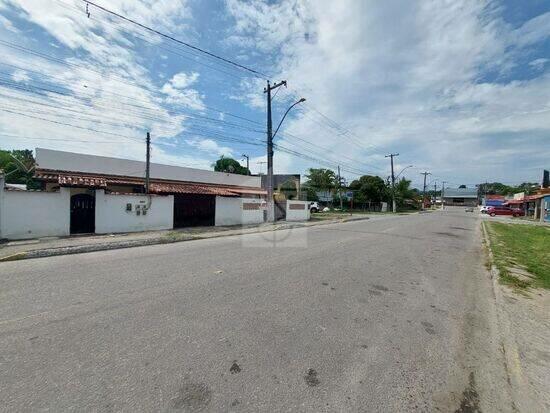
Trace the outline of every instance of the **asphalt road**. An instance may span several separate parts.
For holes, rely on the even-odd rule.
[[[275,242],[265,233],[86,254],[45,258],[0,264],[0,409],[7,411],[252,411],[475,411],[508,411],[512,409],[496,329],[491,283],[485,269],[477,215],[459,209],[274,232]]]

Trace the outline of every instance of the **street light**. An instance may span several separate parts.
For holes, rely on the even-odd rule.
[[[275,131],[272,136],[272,139],[274,139],[278,131],[287,115],[291,109],[297,105],[306,101],[306,99],[304,98],[302,98],[293,104],[287,109]]]
[[[267,222],[275,222],[273,198],[273,140],[290,110],[297,105],[307,100],[302,98],[293,104],[286,110],[274,133],[272,133],[271,104],[271,90],[284,84],[286,87],[286,82],[282,82],[273,86],[270,86],[268,81],[268,86],[265,91],[268,95],[268,101],[267,144],[268,165],[267,172]]]
[[[398,177],[407,169],[413,167],[413,165],[409,165],[407,166],[400,171],[397,175],[395,179],[397,180]]]

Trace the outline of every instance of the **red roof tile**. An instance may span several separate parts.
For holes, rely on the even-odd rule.
[[[145,185],[144,178],[135,177],[115,176],[87,174],[48,170],[40,170],[35,172],[35,178],[43,180],[56,182],[63,186],[76,186],[98,188],[105,188],[109,185]],[[260,188],[252,188],[214,184],[207,184],[156,180],[152,179],[150,185],[151,192],[158,193],[175,193],[204,194],[226,196],[238,196],[244,194],[264,195],[268,192]]]
[[[77,186],[96,187],[105,188],[107,185],[105,178],[99,177],[90,176],[68,175],[64,175],[60,174],[58,177],[58,184],[66,186]]]
[[[237,194],[242,194],[261,195],[267,195],[267,191],[262,189],[257,189],[233,188],[229,188],[230,190],[231,191]]]
[[[198,194],[218,195],[223,196],[235,196],[236,194],[230,190],[225,188],[204,185],[179,183],[150,183],[150,191],[158,193],[175,193]]]

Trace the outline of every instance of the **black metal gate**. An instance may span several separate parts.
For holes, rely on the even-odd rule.
[[[81,233],[95,233],[95,199],[92,195],[83,193],[74,195],[71,197],[70,220],[70,234]]]
[[[178,228],[192,226],[213,226],[215,223],[215,195],[191,194],[174,194],[174,228]]]
[[[286,218],[286,207],[287,203],[286,199],[281,201],[274,200],[274,213],[275,219],[276,221],[281,220],[285,220]]]

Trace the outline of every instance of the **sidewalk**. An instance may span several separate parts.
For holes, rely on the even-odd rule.
[[[288,222],[266,223],[257,225],[218,227],[192,227],[173,230],[152,231],[132,233],[97,235],[87,235],[64,237],[50,237],[35,239],[11,241],[0,245],[0,262],[42,257],[80,253],[160,244],[164,244],[201,239],[271,231],[294,228],[322,225],[359,220],[371,219],[372,215],[358,214],[344,218],[315,220],[304,222]]]

